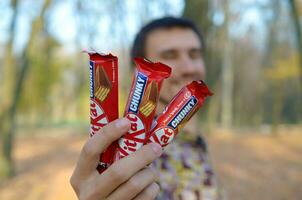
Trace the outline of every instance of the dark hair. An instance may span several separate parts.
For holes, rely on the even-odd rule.
[[[185,18],[173,17],[164,17],[152,21],[144,26],[137,34],[133,43],[133,45],[131,51],[131,60],[132,60],[136,57],[145,57],[145,48],[147,36],[153,31],[160,29],[167,29],[177,27],[190,29],[196,33],[200,41],[202,47],[204,46],[203,39],[202,35],[194,23],[190,20]]]

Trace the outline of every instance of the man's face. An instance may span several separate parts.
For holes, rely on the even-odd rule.
[[[203,59],[202,54],[202,48],[197,34],[190,29],[186,28],[176,27],[175,28],[165,29],[159,29],[152,32],[147,36],[146,43],[145,53],[147,58],[154,62],[161,62],[168,65],[168,66],[172,67],[172,72],[171,77],[164,81],[161,92],[161,100],[164,102],[169,102],[178,91],[185,85],[193,80],[200,79],[204,79],[205,73],[205,68]]]

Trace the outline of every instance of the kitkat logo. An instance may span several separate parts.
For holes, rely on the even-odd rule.
[[[126,156],[138,150],[138,149],[142,147],[145,141],[145,135],[146,137],[145,129],[144,125],[139,117],[134,114],[129,113],[126,117],[130,120],[131,124],[130,129],[119,141],[119,145],[120,155],[121,158]]]
[[[164,147],[170,143],[174,137],[174,130],[168,127],[163,127],[165,128],[161,128],[155,131],[150,138],[150,140],[151,142],[160,144],[163,148]]]
[[[94,99],[91,99],[90,102],[90,117],[91,123],[90,132],[91,136],[101,129],[103,127],[108,124],[108,120],[105,113],[101,107],[99,105]]]

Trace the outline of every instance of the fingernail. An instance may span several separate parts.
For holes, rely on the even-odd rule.
[[[116,127],[119,128],[125,129],[129,126],[130,122],[129,120],[125,118],[122,118],[118,120],[116,124]]]
[[[152,143],[151,146],[152,149],[158,157],[159,156],[162,154],[162,148],[159,144],[155,143]]]

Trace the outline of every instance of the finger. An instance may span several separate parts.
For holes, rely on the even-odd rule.
[[[140,171],[133,176],[126,182],[119,187],[105,199],[108,200],[117,200],[121,199],[122,196],[124,200],[130,200],[134,198],[139,193],[143,190],[149,185],[158,179],[158,176],[156,172],[152,169],[148,167]]]
[[[118,139],[125,133],[129,130],[130,126],[130,121],[126,118],[122,118],[114,121],[105,126],[98,132],[88,139],[84,146],[83,147],[81,152],[79,158],[75,171],[76,174],[80,176],[81,175],[85,175],[88,173],[94,172],[98,164],[99,159],[99,155],[113,142]]]
[[[111,191],[105,196],[107,196],[115,189],[120,185],[125,182],[136,173],[146,166],[152,162],[161,155],[162,149],[160,145],[155,143],[151,143],[142,147],[142,148],[130,155],[125,157],[122,159],[114,163],[104,172],[100,176],[96,177],[97,185],[99,191]]]
[[[156,198],[160,191],[160,188],[158,184],[157,183],[153,183],[146,188],[138,195],[132,200],[152,200]]]

